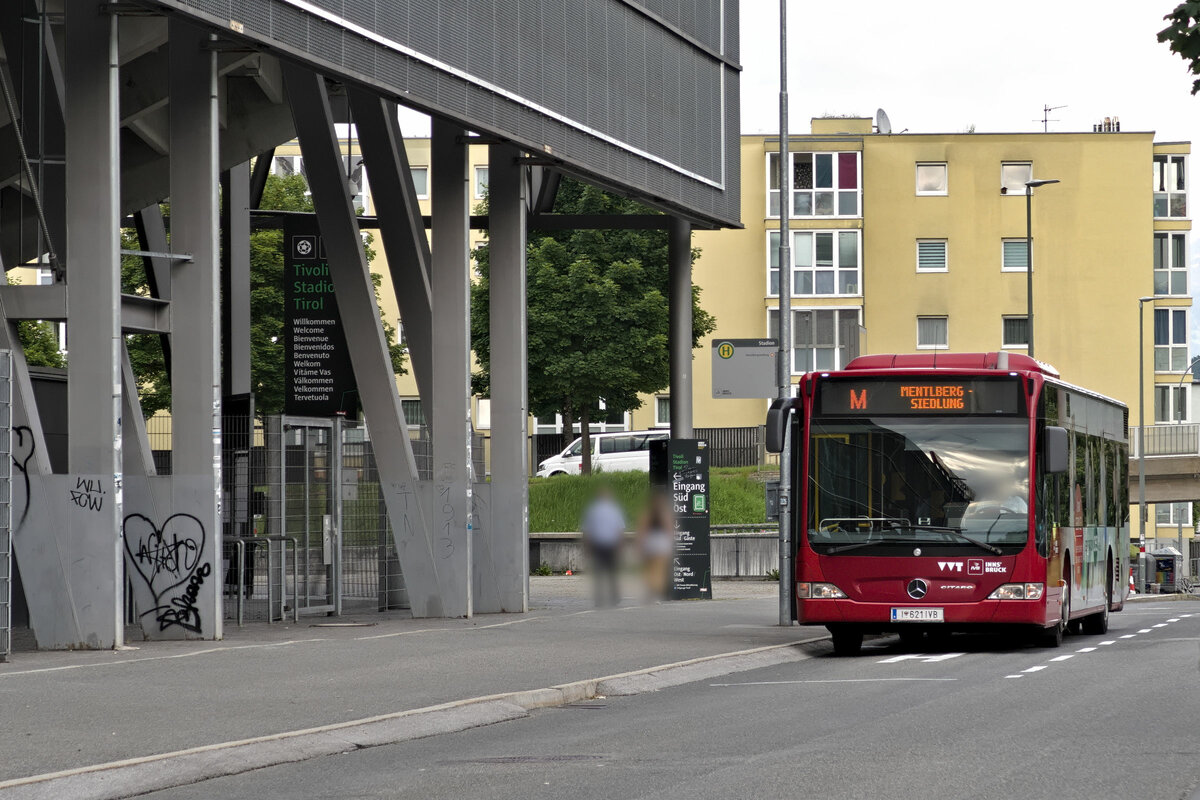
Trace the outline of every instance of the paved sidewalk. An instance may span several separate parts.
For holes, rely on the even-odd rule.
[[[0,781],[100,763],[363,718],[484,695],[534,689],[751,648],[788,643],[823,635],[823,629],[777,627],[778,583],[721,581],[714,588],[714,600],[641,605],[631,597],[619,608],[592,610],[587,577],[532,577],[530,614],[482,615],[470,620],[413,620],[401,614],[365,614],[303,620],[297,625],[227,626],[225,641],[141,643],[136,650],[92,652],[32,652],[15,654],[11,663],[0,664]]]

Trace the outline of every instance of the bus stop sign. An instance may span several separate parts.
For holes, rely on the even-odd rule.
[[[712,339],[712,398],[717,399],[769,399],[777,394],[776,360],[778,353],[778,341],[774,339],[718,339]]]

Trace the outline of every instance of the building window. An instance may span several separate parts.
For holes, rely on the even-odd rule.
[[[669,395],[660,395],[655,398],[655,427],[670,427],[670,399]]]
[[[1002,318],[1002,348],[1017,348],[1028,347],[1029,335],[1028,317],[1024,315],[1018,316],[1006,316]]]
[[[1153,197],[1154,217],[1187,217],[1186,198],[1186,157],[1181,155],[1155,155],[1153,163],[1154,169],[1153,178],[1154,192]]]
[[[298,156],[276,156],[273,160],[271,174],[281,177],[287,177],[298,174],[304,175],[303,159]]]
[[[1154,397],[1154,419],[1156,423],[1163,423],[1182,422],[1188,420],[1189,416],[1188,397],[1188,386],[1156,385]]]
[[[1186,233],[1154,233],[1154,294],[1159,295],[1188,295],[1186,250]]]
[[[861,296],[859,230],[838,231],[794,231],[791,252],[792,295],[797,296]],[[779,231],[771,231],[769,235],[768,289],[771,295],[777,295],[779,286]]]
[[[46,268],[39,268],[37,271],[37,285],[52,285],[54,282],[54,274],[52,269]]]
[[[1001,193],[1008,195],[1023,195],[1027,193],[1026,183],[1032,179],[1032,162],[1027,162],[1002,162]]]
[[[1002,240],[1002,271],[1024,272],[1028,270],[1028,241],[1022,237],[1021,239],[1008,239]]]
[[[790,206],[792,217],[860,217],[860,161],[858,152],[822,153],[799,152],[789,154],[792,168],[791,179],[792,196]],[[778,217],[780,208],[780,193],[778,169],[778,152],[767,156],[768,216]]]
[[[1154,309],[1154,370],[1159,371],[1183,372],[1188,366],[1187,321],[1187,309]]]
[[[916,195],[946,195],[948,191],[948,171],[946,163],[917,163],[916,168]]]
[[[422,166],[410,167],[410,170],[416,195],[418,199],[428,199],[428,167]]]
[[[1177,502],[1175,503],[1160,503],[1155,505],[1155,519],[1156,525],[1180,525],[1189,530],[1192,524],[1192,502]]]
[[[417,427],[425,425],[425,420],[420,399],[402,399],[401,402],[406,424],[411,427]]]
[[[477,405],[475,423],[476,429],[490,429],[490,398],[480,398],[476,401]]]
[[[475,199],[483,199],[487,192],[489,183],[489,166],[476,166],[474,169],[474,179],[473,190]]]
[[[917,262],[916,267],[918,272],[944,272],[948,270],[947,253],[947,239],[926,239],[917,241]]]
[[[799,374],[810,371],[839,369],[860,354],[860,337],[859,308],[849,309],[794,309],[792,320],[793,357],[792,374]],[[777,310],[768,310],[768,338],[778,338],[778,321]]]
[[[918,316],[917,321],[917,349],[948,349],[948,318],[944,316]]]

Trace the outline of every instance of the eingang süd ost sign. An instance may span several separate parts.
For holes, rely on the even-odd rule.
[[[666,492],[673,512],[675,544],[671,573],[671,599],[711,598],[711,565],[709,507],[709,453],[706,442],[701,439],[673,439],[650,442],[650,471],[653,484]]]
[[[285,415],[329,417],[342,412],[352,419],[358,415],[359,398],[321,236],[314,226],[291,225],[284,229],[284,279]]]

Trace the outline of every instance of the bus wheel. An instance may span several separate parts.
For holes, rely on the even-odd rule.
[[[1086,634],[1102,635],[1108,632],[1113,580],[1112,562],[1108,565],[1103,607],[1101,611],[1088,617],[1083,620],[1082,629]]]
[[[859,655],[863,642],[863,633],[854,630],[843,628],[836,628],[831,631],[834,654],[842,657]]]
[[[1051,628],[1042,630],[1038,638],[1040,646],[1055,648],[1060,647],[1062,643],[1064,634],[1068,626],[1070,611],[1070,580],[1064,582],[1061,609],[1061,617],[1057,624]]]

